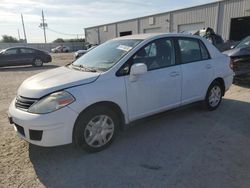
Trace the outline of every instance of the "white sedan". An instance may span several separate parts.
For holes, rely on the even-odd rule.
[[[68,144],[73,142],[84,149],[90,152],[100,151],[111,144],[121,127],[135,120],[177,107],[202,100],[209,110],[215,110],[220,104],[222,97],[232,84],[233,73],[229,57],[222,54],[211,44],[205,39],[195,36],[180,34],[142,34],[117,38],[106,42],[92,50],[71,64],[35,75],[25,80],[19,88],[17,96],[9,106],[9,119],[20,136],[30,143],[42,146],[54,146]]]
[[[66,52],[66,53],[70,51],[70,48],[66,46],[58,46],[55,48],[51,49],[51,52],[54,53],[62,53]]]

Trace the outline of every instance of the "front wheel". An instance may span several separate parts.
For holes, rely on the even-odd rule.
[[[89,152],[97,152],[102,150],[109,146],[113,141],[117,133],[119,125],[119,119],[116,113],[113,111],[103,107],[97,107],[86,111],[81,114],[80,115],[75,124],[74,135],[73,135],[75,143],[79,146],[83,148],[85,150]]]
[[[208,89],[205,100],[206,107],[211,111],[216,109],[220,105],[222,98],[222,92],[223,90],[221,84],[218,82],[216,81],[212,83]]]

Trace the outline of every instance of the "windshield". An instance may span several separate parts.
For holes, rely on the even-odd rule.
[[[98,71],[106,71],[112,67],[115,64],[125,55],[138,44],[143,40],[127,39],[120,40],[111,40],[106,42],[99,46],[98,46],[91,50],[83,56],[76,60],[72,65],[75,66],[88,68],[97,70]]]
[[[238,45],[235,46],[235,48],[240,48],[249,47],[250,45],[250,36],[247,37],[241,41]]]

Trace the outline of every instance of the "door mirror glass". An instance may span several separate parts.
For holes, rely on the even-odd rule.
[[[144,74],[147,72],[147,67],[145,63],[138,63],[131,66],[130,74],[136,76]]]
[[[229,48],[233,49],[234,47],[234,45],[233,45]]]

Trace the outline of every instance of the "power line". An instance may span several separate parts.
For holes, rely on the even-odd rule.
[[[59,34],[63,35],[72,36],[84,36],[84,34],[79,34],[75,33],[75,34],[70,33],[66,33],[54,30],[55,29],[47,28],[49,31]]]

